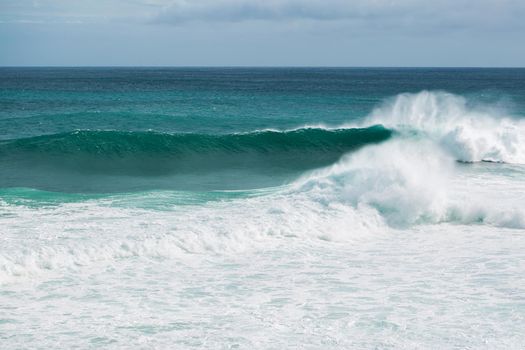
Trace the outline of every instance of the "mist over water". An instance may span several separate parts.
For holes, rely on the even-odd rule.
[[[468,162],[487,161],[525,164],[525,123],[521,116],[513,116],[500,107],[473,102],[469,103],[464,97],[445,92],[436,92],[424,91],[417,94],[401,94],[387,102],[382,106],[374,109],[371,116],[366,118],[366,123],[375,123],[402,131],[419,133],[421,137],[426,137],[436,142],[458,160]]]
[[[0,126],[4,126],[0,148],[0,306],[0,339],[11,348],[32,344],[47,346],[76,344],[84,348],[115,347],[283,348],[293,345],[316,348],[453,348],[518,349],[525,341],[524,281],[525,235],[525,108],[519,106],[525,95],[524,70],[266,70],[207,70],[195,70],[21,71],[15,80],[13,71],[2,71]],[[150,96],[151,105],[138,92]]]

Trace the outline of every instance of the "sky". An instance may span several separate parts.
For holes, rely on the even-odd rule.
[[[0,66],[393,66],[525,67],[525,0],[240,0],[0,0]]]

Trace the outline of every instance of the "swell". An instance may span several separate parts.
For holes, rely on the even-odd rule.
[[[391,131],[378,125],[365,128],[343,129],[330,130],[318,128],[309,128],[286,131],[261,131],[246,133],[220,135],[200,134],[170,134],[151,132],[95,131],[79,131],[4,141],[0,146],[0,154],[13,153],[34,153],[59,156],[72,155],[95,155],[99,157],[122,157],[127,155],[146,154],[152,156],[162,156],[179,157],[207,153],[226,153],[230,154],[250,152],[265,154],[276,152],[298,152],[312,150],[324,153],[338,153],[347,151],[366,144],[384,141],[390,137]]]
[[[328,165],[336,161],[344,154],[360,147],[385,141],[391,137],[393,131],[377,125],[365,128],[339,129],[306,128],[288,131],[259,131],[250,133],[218,135],[210,134],[167,134],[151,132],[97,131],[80,131],[4,141],[0,143],[0,161],[7,165],[0,172],[0,187],[26,187],[57,191],[84,191],[76,187],[88,186],[98,193],[111,190],[110,186],[101,186],[102,181],[97,181],[96,176],[111,176],[118,191],[153,189],[194,189],[187,181],[206,183],[217,182],[203,189],[236,189],[262,187],[281,184],[286,174],[297,174],[306,170]],[[143,179],[125,186],[121,182],[130,181],[131,177]],[[257,185],[258,175],[266,177],[266,182]],[[243,181],[253,181],[244,188]],[[126,176],[122,181],[113,178]],[[214,175],[221,173],[222,179]],[[71,187],[64,189],[61,184]],[[179,176],[175,180],[169,176]]]

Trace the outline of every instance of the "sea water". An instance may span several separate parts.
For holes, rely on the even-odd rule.
[[[0,348],[130,348],[289,349],[523,349],[525,339],[525,69],[189,68],[0,68]]]

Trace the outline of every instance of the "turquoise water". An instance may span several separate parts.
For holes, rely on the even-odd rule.
[[[249,133],[219,134],[201,134],[191,133],[163,134],[155,132],[89,131],[79,131],[0,142],[0,157],[7,166],[0,173],[7,187],[25,187],[64,192],[122,192],[148,189],[209,190],[245,189],[275,186],[306,170],[328,165],[334,162],[346,152],[386,140],[393,132],[380,126],[371,127],[333,130],[306,128],[288,131],[256,131]]]
[[[78,347],[83,348],[327,348],[386,349],[455,348],[518,349],[525,343],[524,269],[525,254],[525,69],[184,68],[0,68],[0,348]]]

